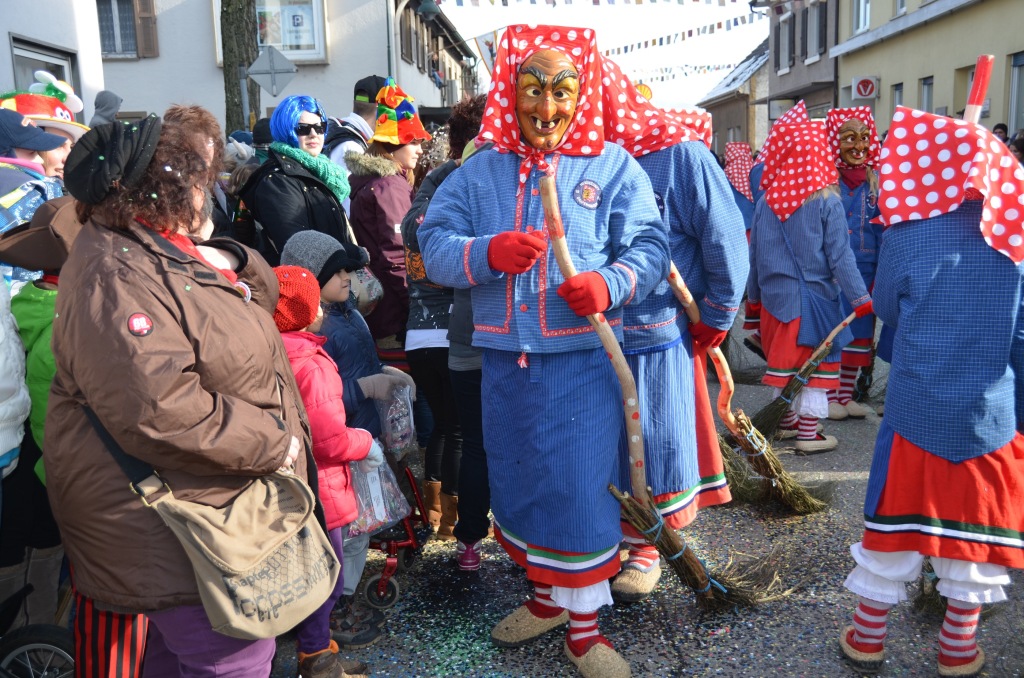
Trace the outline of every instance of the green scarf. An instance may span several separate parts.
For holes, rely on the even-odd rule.
[[[347,176],[340,166],[324,154],[315,157],[303,150],[275,141],[269,146],[273,150],[297,162],[324,183],[337,199],[342,205],[351,192]]]

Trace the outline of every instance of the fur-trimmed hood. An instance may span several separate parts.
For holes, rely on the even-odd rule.
[[[383,177],[395,175],[399,173],[395,162],[387,158],[356,152],[345,153],[345,163],[350,172],[352,177]]]

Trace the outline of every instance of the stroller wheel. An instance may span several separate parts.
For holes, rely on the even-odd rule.
[[[397,550],[397,570],[400,572],[405,572],[415,561],[418,555],[418,550],[409,547],[405,547]]]
[[[363,590],[364,596],[368,604],[372,607],[380,609],[384,609],[392,607],[398,600],[400,592],[399,584],[395,578],[389,578],[386,583],[383,595],[379,594],[378,589],[379,582],[382,578],[382,574],[376,574],[367,580]]]

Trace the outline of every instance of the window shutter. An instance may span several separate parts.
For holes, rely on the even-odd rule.
[[[789,66],[793,66],[795,62],[796,46],[796,30],[795,21],[790,18],[789,43]]]
[[[137,44],[137,56],[141,58],[149,58],[159,56],[156,20],[155,0],[133,0],[135,15],[136,36]]]
[[[777,24],[776,29],[777,29],[774,36],[774,67],[777,72],[780,68],[780,53],[781,45],[780,41],[781,29],[781,25]]]
[[[801,11],[801,33],[800,44],[801,48],[800,53],[801,58],[806,58],[808,55],[811,47],[808,43],[808,15],[809,9],[805,8]]]
[[[828,3],[818,3],[818,20],[819,24],[818,33],[818,42],[817,51],[819,54],[825,52],[827,47],[827,31],[828,27],[827,22],[827,15]]]

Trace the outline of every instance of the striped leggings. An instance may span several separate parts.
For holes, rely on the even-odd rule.
[[[142,666],[149,620],[143,615],[114,613],[96,608],[92,599],[82,596],[76,590],[75,601],[74,633],[75,639],[75,678],[141,678]]]

